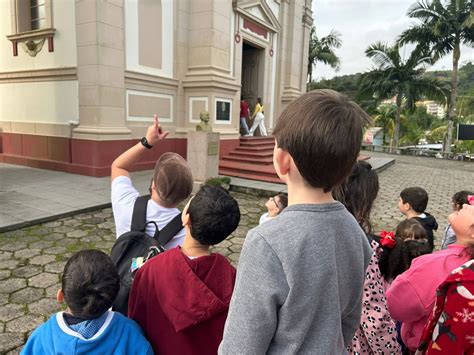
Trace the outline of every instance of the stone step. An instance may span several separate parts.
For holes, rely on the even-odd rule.
[[[229,155],[224,157],[222,160],[225,161],[232,161],[246,163],[251,163],[259,165],[272,165],[273,163],[273,157],[271,156],[267,157],[249,156],[241,156]]]
[[[273,176],[268,176],[255,173],[242,171],[230,170],[224,168],[220,168],[219,170],[219,174],[222,175],[228,176],[239,177],[245,179],[262,181],[282,184],[283,182],[279,179],[277,175]]]

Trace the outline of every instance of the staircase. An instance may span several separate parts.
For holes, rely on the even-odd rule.
[[[274,137],[241,137],[239,146],[228,155],[223,157],[219,163],[219,175],[233,176],[247,179],[265,181],[275,183],[282,183],[278,177],[274,169],[273,164]]]

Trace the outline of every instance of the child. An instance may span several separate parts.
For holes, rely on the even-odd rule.
[[[279,214],[280,214],[283,209],[287,207],[288,203],[288,197],[282,194],[278,194],[278,195],[271,197],[266,201],[265,206],[267,208],[267,212],[263,214],[260,218],[259,223],[260,225],[269,220],[275,217]]]
[[[239,271],[222,342],[219,349],[220,354],[288,354],[292,353],[341,354],[350,343],[360,321],[362,292],[365,274],[372,252],[366,237],[354,218],[341,203],[334,200],[331,194],[332,189],[343,182],[351,172],[360,150],[363,126],[371,119],[362,109],[343,95],[331,90],[316,90],[303,95],[289,104],[278,119],[274,132],[276,142],[273,158],[275,169],[278,175],[288,186],[288,207],[274,220],[256,227],[247,234],[239,261]]]
[[[443,283],[437,289],[436,305],[429,321],[425,327],[419,349],[423,354],[432,355],[444,353],[447,354],[474,354],[474,344],[473,340],[474,332],[474,323],[473,319],[474,309],[474,303],[472,300],[474,293],[474,259],[472,259],[453,271]]]
[[[372,228],[370,220],[370,212],[379,190],[378,174],[372,168],[370,164],[364,161],[359,161],[355,166],[352,173],[347,182],[334,191],[333,195],[339,201],[353,214],[361,227],[365,232],[372,248],[372,257],[366,272],[362,302],[362,315],[359,327],[353,337],[351,345],[347,349],[350,354],[375,354],[379,353],[400,354],[402,350],[396,339],[396,331],[395,324],[391,318],[387,308],[385,295],[384,282],[379,269],[379,255],[381,251],[380,246],[371,234]]]
[[[399,210],[409,219],[413,218],[419,221],[427,231],[428,241],[432,251],[434,248],[434,241],[433,230],[437,230],[438,225],[434,217],[425,211],[428,203],[428,194],[422,187],[410,187],[405,189],[400,193]]]
[[[467,191],[459,191],[453,195],[452,200],[453,206],[453,211],[459,211],[464,204],[469,204],[467,199],[469,195],[473,195],[474,193]],[[450,224],[449,223],[446,227],[442,241],[441,248],[443,250],[447,248],[447,246],[456,242],[456,236]]]
[[[414,259],[409,269],[395,279],[387,292],[387,302],[390,313],[393,318],[402,322],[401,334],[403,342],[407,345],[410,351],[414,351],[418,348],[424,327],[432,313],[436,297],[436,289],[447,277],[453,270],[472,258],[474,254],[474,206],[464,205],[462,209],[451,214],[448,218],[457,236],[457,241],[446,249]]]
[[[392,242],[389,241],[385,242],[383,238],[391,238],[386,234],[382,233],[380,239],[380,243],[382,243],[383,249],[380,259],[379,265],[381,273],[386,283],[386,288],[388,288],[392,281],[399,275],[406,271],[410,266],[413,259],[421,255],[431,253],[431,248],[427,239],[427,233],[425,229],[417,219],[409,219],[400,222],[396,229],[395,236]]]
[[[65,301],[68,307],[66,311],[57,313],[32,333],[21,353],[26,354],[112,354],[153,354],[150,344],[144,337],[140,328],[135,322],[117,313],[108,311],[119,290],[119,277],[111,260],[105,253],[97,250],[83,250],[73,255],[66,264],[63,272],[61,288],[57,294],[58,303]]]
[[[158,354],[216,354],[222,335],[235,280],[235,269],[222,255],[209,252],[210,246],[220,243],[236,229],[240,220],[240,212],[236,200],[222,188],[215,186],[203,186],[184,208],[182,220],[186,231],[184,243],[181,248],[175,248],[158,255],[146,263],[138,271],[132,286],[129,303],[129,316],[141,325],[154,350]]]

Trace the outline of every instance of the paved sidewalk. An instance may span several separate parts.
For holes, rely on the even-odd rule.
[[[0,163],[0,232],[19,228],[78,213],[110,206],[110,177],[97,178],[54,171],[38,169],[15,165]],[[134,185],[141,193],[147,193],[150,182],[151,172],[147,171],[131,173]]]
[[[21,166],[0,163],[0,232],[16,229],[76,214],[110,206],[110,177],[97,178],[54,171],[37,169]],[[285,185],[262,182],[236,178],[232,178],[232,184],[240,191],[262,194],[261,191],[265,191],[269,194],[287,191]],[[142,194],[148,193],[151,171],[142,171],[131,174],[134,185]],[[377,157],[369,160],[379,170],[393,163],[393,158]]]
[[[59,219],[54,221],[11,231],[0,233],[0,354],[18,354],[27,338],[36,327],[61,308],[55,300],[56,293],[60,285],[60,275],[68,258],[76,251],[87,248],[96,248],[109,253],[115,239],[115,230],[111,208],[106,208]],[[399,192],[405,187],[418,185],[426,188],[430,196],[428,211],[434,214],[441,228],[434,234],[438,245],[448,216],[451,210],[450,200],[453,193],[462,189],[474,189],[474,164],[422,158],[396,157],[397,162],[379,174],[380,184],[380,191],[372,212],[372,219],[375,233],[383,229],[393,229],[403,218],[397,207]],[[239,226],[231,236],[214,248],[236,265],[248,230],[257,225],[259,217],[263,212],[265,197],[237,192],[231,192],[238,201],[242,216]],[[26,168],[18,176],[18,189],[14,189],[14,193],[34,193],[41,190],[35,189],[36,184],[47,190],[48,183],[57,179],[57,173]],[[69,189],[67,182],[74,182],[77,186],[83,179],[74,179],[78,176],[63,174],[71,181],[55,181],[59,185],[66,183],[65,192],[76,191],[67,195],[73,200],[84,199],[84,194],[101,196],[108,200],[109,188],[109,179],[84,178],[90,183],[83,185],[85,192],[75,189]],[[145,192],[148,187],[150,172],[133,173],[134,184],[141,184],[140,190]],[[4,178],[3,172],[13,166],[0,166],[0,179]],[[395,158],[387,154],[369,153],[380,158]],[[285,186],[276,184],[274,193]],[[16,186],[14,181],[10,180],[10,190]],[[30,174],[30,182],[26,183],[25,174]],[[7,186],[1,179],[0,190]],[[50,192],[59,192],[49,185]],[[14,215],[22,215],[20,211]]]

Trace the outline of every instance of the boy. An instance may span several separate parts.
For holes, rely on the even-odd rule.
[[[259,220],[260,225],[269,220],[275,217],[279,214],[280,214],[283,209],[287,207],[288,203],[288,197],[282,194],[278,194],[278,195],[271,197],[266,201],[265,206],[267,208],[267,212],[262,215]]]
[[[361,108],[344,96],[332,90],[316,90],[305,94],[288,105],[281,115],[274,130],[276,141],[273,158],[275,169],[280,178],[288,185],[288,207],[276,218],[253,229],[247,235],[240,258],[237,279],[222,342],[219,349],[219,354],[293,354],[297,353],[316,354],[342,354],[350,343],[359,324],[362,304],[361,298],[365,274],[372,252],[365,235],[354,218],[343,205],[332,198],[331,190],[346,179],[355,164],[360,149],[364,122],[371,120]]]
[[[410,187],[401,191],[398,207],[401,213],[405,215],[407,219],[413,218],[419,221],[425,229],[427,233],[428,242],[432,251],[434,248],[434,241],[433,230],[437,230],[438,226],[436,219],[431,215],[425,211],[428,203],[428,194],[422,187]]]
[[[192,174],[185,160],[179,154],[169,152],[162,155],[155,164],[151,186],[151,197],[147,204],[146,215],[146,222],[155,221],[160,231],[180,212],[176,207],[191,194],[193,187],[193,181]],[[135,163],[139,161],[140,157],[146,154],[148,150],[158,145],[161,140],[165,139],[169,132],[163,130],[155,114],[154,124],[149,127],[145,136],[135,145],[123,153],[111,165],[111,198],[117,238],[123,234],[131,230],[131,223],[134,204],[140,193],[132,185],[129,172]],[[168,249],[182,244],[184,237],[184,228],[164,246]],[[155,226],[149,222],[146,231],[148,235],[153,236],[155,232]]]
[[[169,250],[151,259],[140,268],[133,283],[129,301],[129,317],[135,320],[141,325],[155,352],[159,354],[216,354],[218,346],[222,338],[223,330],[235,280],[235,269],[222,255],[209,252],[210,246],[220,243],[236,229],[240,220],[240,212],[237,202],[224,189],[214,186],[203,186],[184,209],[182,219],[186,234],[182,247]]]
[[[58,303],[65,301],[68,307],[66,311],[57,313],[32,333],[21,353],[26,354],[149,354],[153,354],[150,344],[143,335],[141,330],[136,323],[118,313],[108,311],[119,290],[119,277],[111,260],[105,253],[97,250],[83,250],[73,255],[66,264],[63,272],[61,288],[57,294]]]

